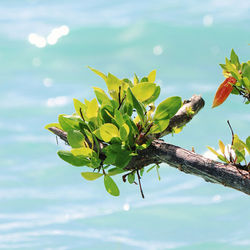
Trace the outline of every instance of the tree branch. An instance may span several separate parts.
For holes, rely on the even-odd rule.
[[[174,128],[179,128],[185,125],[203,108],[205,103],[201,96],[194,95],[190,100],[184,101],[183,105],[174,117],[171,118],[169,125],[164,132],[149,136],[153,140],[150,146],[146,149],[139,152],[137,156],[134,156],[125,169],[130,170],[140,169],[151,164],[155,164],[166,163],[170,166],[177,168],[181,171],[201,177],[206,181],[221,184],[225,186],[233,188],[250,195],[250,173],[245,170],[241,170],[234,165],[230,164],[225,164],[208,159],[200,155],[174,145],[168,144],[161,140],[157,139],[172,132]],[[67,133],[55,127],[52,127],[48,129],[58,136],[68,144]]]
[[[140,152],[139,151],[139,155],[133,158],[126,168],[127,170],[144,167],[150,164],[155,164],[166,163],[170,166],[177,168],[181,171],[186,173],[191,174],[202,177],[206,181],[221,184],[225,186],[233,188],[250,195],[250,174],[248,171],[239,169],[235,166],[231,164],[225,164],[208,159],[200,155],[174,145],[168,144],[161,140],[154,140],[150,146],[146,149]]]

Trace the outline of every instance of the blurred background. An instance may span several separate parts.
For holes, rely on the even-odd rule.
[[[152,1],[56,0],[1,0],[0,5],[0,190],[0,249],[7,249],[155,249],[250,249],[250,200],[248,196],[232,189],[206,182],[198,177],[187,175],[162,163],[160,170],[161,182],[157,178],[157,173],[153,171],[143,176],[142,183],[145,195],[144,201],[136,185],[123,184],[120,177],[116,177],[121,193],[120,198],[115,198],[106,193],[102,180],[87,183],[80,174],[84,168],[73,167],[62,161],[56,154],[57,150],[66,146],[62,143],[57,144],[55,136],[44,129],[46,123],[56,122],[59,114],[70,114],[74,112],[72,98],[85,99],[94,98],[92,86],[105,88],[105,83],[85,66],[91,66],[105,73],[110,72],[121,78],[132,78],[134,73],[141,77],[148,74],[152,69],[157,69],[157,81],[162,88],[160,101],[169,96],[178,95],[187,100],[194,94],[201,94],[206,102],[206,106],[180,134],[163,138],[168,142],[189,149],[193,146],[198,153],[205,154],[207,145],[217,148],[219,138],[226,144],[231,143],[231,134],[226,122],[228,118],[234,130],[243,140],[249,132],[249,109],[240,97],[232,96],[220,107],[212,110],[211,105],[216,89],[224,79],[218,63],[224,63],[225,56],[229,57],[233,47],[242,61],[249,60],[250,42],[250,0],[197,1],[159,0]]]

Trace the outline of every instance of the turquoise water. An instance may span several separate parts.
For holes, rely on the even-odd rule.
[[[145,200],[141,199],[137,186],[125,184],[117,177],[121,193],[119,198],[110,197],[104,189],[102,181],[87,183],[80,175],[82,168],[71,167],[59,159],[56,154],[57,150],[66,147],[60,141],[58,146],[55,137],[42,128],[48,123],[56,121],[58,115],[62,113],[71,114],[73,110],[72,98],[87,99],[93,97],[92,86],[104,87],[104,83],[85,66],[90,65],[104,72],[111,72],[121,78],[131,76],[135,72],[140,76],[146,75],[153,69],[157,69],[157,81],[162,86],[161,100],[168,96],[179,95],[184,99],[189,98],[194,94],[202,94],[207,105],[181,133],[173,137],[166,137],[165,140],[188,149],[194,146],[196,151],[202,154],[206,152],[206,144],[217,148],[218,139],[222,139],[225,143],[230,143],[230,133],[225,120],[230,120],[235,132],[244,138],[249,131],[249,107],[244,106],[240,98],[233,96],[221,107],[214,110],[210,108],[216,88],[223,79],[219,66],[229,54],[232,47],[239,55],[241,60],[248,60],[250,53],[249,41],[250,6],[249,1],[154,1],[52,1],[1,1],[0,14],[0,160],[0,249],[186,249],[250,249],[250,217],[249,213],[250,201],[249,197],[237,191],[218,185],[208,183],[197,177],[184,174],[163,164],[160,170],[162,180],[158,181],[156,173],[151,172],[143,177]],[[66,34],[53,43],[48,37],[53,29],[63,26]],[[40,36],[35,42],[29,37],[32,32]]]

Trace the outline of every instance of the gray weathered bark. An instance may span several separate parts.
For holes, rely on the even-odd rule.
[[[205,103],[201,96],[194,95],[190,100],[184,102],[184,104],[177,113],[170,121],[169,125],[165,131],[159,134],[151,135],[152,143],[147,149],[140,151],[138,155],[134,157],[126,167],[126,170],[131,170],[140,169],[151,164],[167,163],[168,165],[179,169],[180,171],[202,177],[206,181],[221,184],[225,186],[230,187],[250,195],[250,174],[248,171],[240,169],[231,164],[225,164],[208,159],[200,155],[174,145],[168,144],[163,141],[158,139],[159,138],[172,132],[173,128],[180,128],[190,121],[203,107]],[[48,129],[67,143],[67,133],[55,127],[52,127]]]

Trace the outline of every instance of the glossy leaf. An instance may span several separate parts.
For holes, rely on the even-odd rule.
[[[109,102],[110,99],[109,98],[105,92],[105,91],[100,88],[96,87],[93,87],[96,97],[99,103],[102,104],[104,102]]]
[[[82,118],[83,115],[84,118],[85,120],[84,113],[85,115],[86,105],[84,104],[80,101],[74,98],[73,99],[75,110],[78,115],[78,116]]]
[[[99,107],[96,99],[95,98],[93,99],[89,102],[90,101],[85,100],[86,109],[86,113],[85,114],[89,121],[91,118],[95,118],[99,115],[98,114]]]
[[[96,136],[99,136],[103,141],[108,142],[114,137],[119,137],[119,133],[118,128],[114,125],[110,123],[106,123],[102,125],[99,129],[99,134]]]
[[[220,140],[219,141],[219,146],[220,150],[224,156],[225,153],[225,147],[224,143]]]
[[[129,101],[133,106],[136,110],[138,115],[139,116],[141,121],[144,122],[144,112],[142,106],[136,98],[132,92],[130,88],[128,88],[127,93],[127,97]]]
[[[238,56],[236,54],[232,48],[230,59],[231,63],[232,63],[236,66],[237,70],[240,70],[240,64]]]
[[[61,114],[63,115],[59,115],[58,119],[59,123],[63,130],[67,132],[73,129],[78,129],[79,127],[79,123],[80,119],[79,118],[74,116],[65,115]]]
[[[156,70],[154,70],[150,72],[148,76],[148,81],[154,83],[156,78]]]
[[[58,153],[59,157],[68,163],[74,166],[87,166],[89,162],[89,160],[84,157],[80,156],[75,156],[69,151],[59,150]]]
[[[208,149],[217,156],[221,155],[215,150],[209,146],[207,146]]]
[[[153,101],[148,102],[148,100],[152,100],[152,98],[156,90],[156,85],[155,83],[143,82],[145,83],[140,83],[136,85],[131,89],[136,99],[141,102],[145,104],[147,103],[151,103]],[[156,99],[158,97],[157,95]]]
[[[83,178],[89,181],[92,181],[97,179],[101,177],[102,176],[104,175],[102,173],[94,172],[82,172],[81,174]]]
[[[230,94],[232,92],[233,88],[232,84],[235,84],[237,82],[235,78],[234,77],[230,77],[226,79],[225,80],[219,87],[215,95],[213,103],[212,108],[216,107],[222,104],[227,98]]]
[[[110,169],[109,169],[107,174],[110,176],[112,176],[126,172],[122,169],[120,168],[115,168],[117,167]]]
[[[94,152],[94,150],[90,148],[86,147],[83,147],[79,148],[73,148],[71,151],[74,156],[78,156],[91,157]]]
[[[119,196],[120,194],[120,192],[116,184],[112,178],[110,176],[106,175],[104,177],[104,185],[108,193],[109,193],[114,196]]]
[[[78,148],[83,147],[85,141],[85,137],[84,136],[80,131],[76,130],[69,130],[67,134],[67,138],[69,143],[72,148]]]
[[[249,154],[250,154],[250,136],[248,136],[248,138],[246,140],[246,147]]]
[[[160,120],[156,120],[154,121],[154,125],[151,127],[150,132],[150,133],[154,134],[156,133],[160,133],[162,132],[168,127],[169,123],[169,119],[164,119]]]
[[[250,82],[250,63],[243,63],[242,70],[242,72],[243,76],[248,78]]]
[[[63,130],[60,124],[58,123],[49,123],[51,124],[47,124],[44,128],[49,130],[49,128],[54,127],[58,128],[59,129]]]
[[[168,98],[159,104],[157,108],[156,109],[155,114],[153,118],[155,120],[169,119],[175,115],[182,105],[182,103],[181,98],[177,96],[173,96]]]
[[[135,180],[135,173],[130,173],[128,176],[128,182],[131,184],[133,184]]]
[[[121,86],[121,82],[120,79],[119,79],[115,76],[109,73],[107,79],[106,83],[108,88],[109,93],[112,98],[116,100],[118,100],[119,86]]]
[[[244,151],[240,151],[236,149],[235,152],[235,153],[237,157],[236,163],[240,163],[241,161],[245,160],[245,156],[243,152],[246,152]]]
[[[89,66],[88,67],[88,68],[98,75],[102,78],[103,78],[103,79],[106,83],[107,79],[107,76],[101,72]]]

